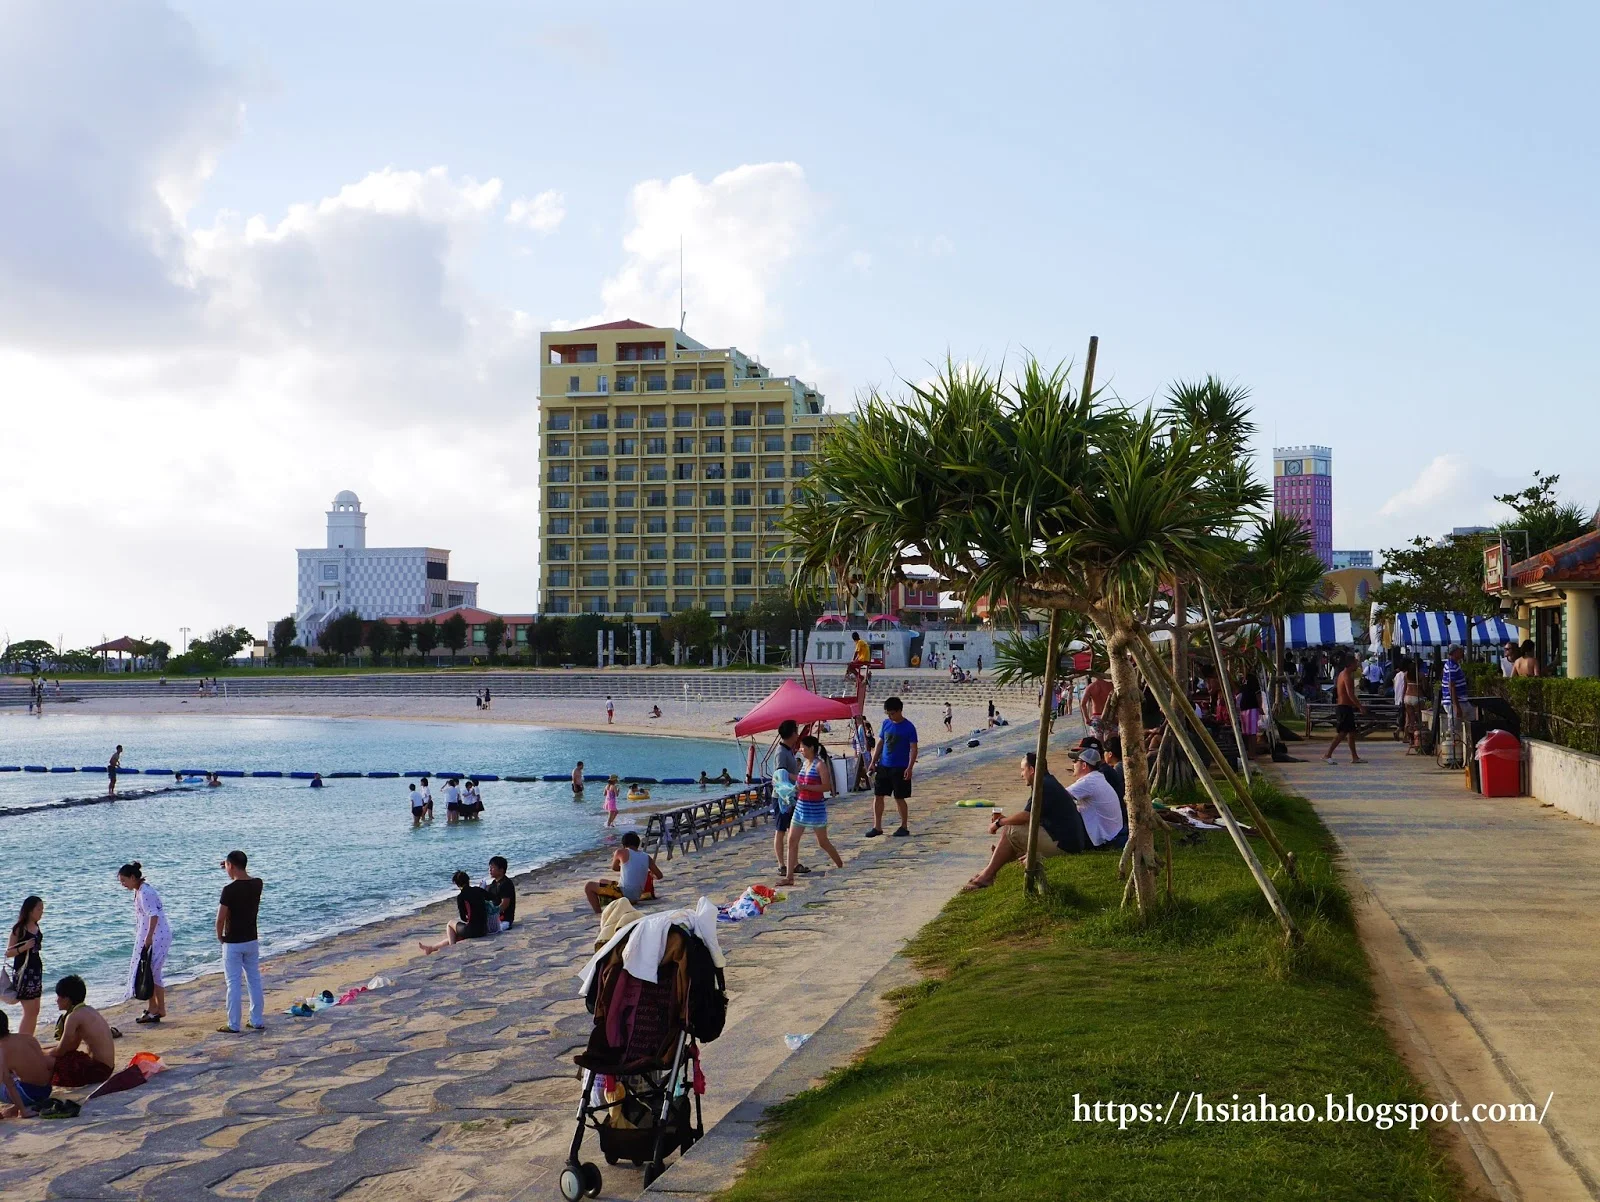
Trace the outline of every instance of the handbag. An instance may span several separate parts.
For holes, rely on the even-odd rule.
[[[148,1001],[153,998],[155,987],[153,968],[151,960],[151,947],[147,946],[142,951],[135,974],[133,992],[135,998],[140,1001]]]
[[[14,1005],[18,1003],[16,985],[9,968],[0,964],[0,1002],[9,1005]]]

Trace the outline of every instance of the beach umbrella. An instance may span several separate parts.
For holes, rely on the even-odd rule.
[[[852,707],[847,703],[813,693],[794,680],[787,680],[735,724],[734,733],[739,737],[775,730],[783,721],[791,719],[802,725],[818,721],[847,720],[854,716]]]

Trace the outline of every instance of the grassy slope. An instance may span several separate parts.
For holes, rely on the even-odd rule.
[[[1275,923],[1225,833],[1209,834],[1203,846],[1175,849],[1176,903],[1147,928],[1117,910],[1116,856],[1097,854],[1048,861],[1054,895],[1043,905],[1023,898],[1017,869],[1007,868],[994,888],[954,899],[910,949],[932,977],[910,992],[890,1032],[855,1065],[781,1108],[757,1157],[723,1202],[979,1197],[1131,1199],[1450,1199],[1456,1188],[1450,1169],[1421,1132],[1344,1124],[1099,1125],[1073,1121],[1073,1099],[1168,1103],[1176,1091],[1201,1090],[1212,1101],[1255,1098],[1322,1104],[1326,1093],[1377,1103],[1421,1098],[1376,1020],[1346,895],[1334,876],[1329,837],[1303,799],[1275,797],[1264,808],[1301,860],[1307,880],[1286,895],[1308,941],[1298,953],[1283,949]]]

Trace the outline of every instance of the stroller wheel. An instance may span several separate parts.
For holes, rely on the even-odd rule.
[[[619,1157],[611,1152],[604,1152],[604,1158],[608,1165],[615,1166],[619,1161]]]
[[[603,1182],[600,1171],[596,1165],[591,1162],[585,1162],[578,1168],[582,1178],[583,1192],[590,1197],[596,1197],[600,1194]]]
[[[660,1161],[653,1161],[645,1166],[643,1176],[643,1183],[647,1189],[665,1170],[665,1164]]]
[[[568,1202],[579,1202],[584,1195],[583,1183],[578,1166],[568,1165],[562,1169],[558,1181],[558,1186],[562,1197]]]

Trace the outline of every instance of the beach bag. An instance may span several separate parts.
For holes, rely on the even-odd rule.
[[[155,985],[151,949],[147,946],[141,953],[133,984],[133,996],[140,1001],[148,1001],[152,999],[155,991]]]
[[[9,1005],[14,1005],[18,1003],[16,985],[8,968],[0,964],[0,1002]]]
[[[686,959],[689,981],[685,1026],[690,1035],[704,1043],[712,1042],[721,1035],[725,1026],[728,1004],[723,973],[715,965],[709,950],[701,940],[690,936],[686,941]]]

